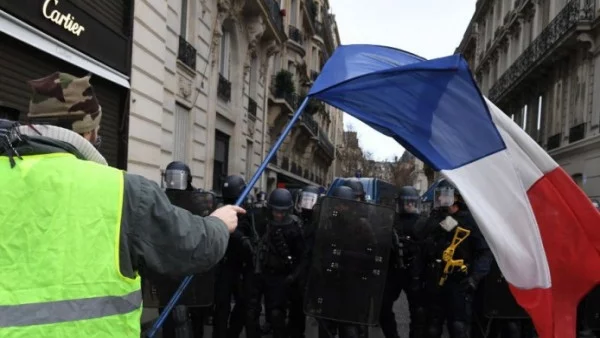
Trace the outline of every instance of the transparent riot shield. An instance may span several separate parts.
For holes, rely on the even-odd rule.
[[[395,210],[384,206],[356,201],[325,197],[318,208],[319,212],[311,264],[309,272],[305,302],[305,311],[307,315],[323,319],[362,325],[377,325],[386,278],[392,241],[392,229]]]
[[[162,275],[148,271],[144,271],[142,288],[144,307],[153,308],[157,308],[166,306],[172,296],[178,288],[184,277],[175,277]],[[183,305],[191,307],[206,307],[212,305],[214,298],[215,268],[204,273],[196,275],[180,299],[177,305]],[[210,192],[195,190],[196,191],[178,190],[167,190],[166,193],[172,204],[185,209],[196,215],[203,216],[207,216],[214,210],[216,205],[214,195]]]

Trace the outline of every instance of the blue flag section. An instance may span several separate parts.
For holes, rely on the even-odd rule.
[[[505,145],[493,123],[490,114],[465,60],[460,55],[456,55],[430,60],[393,48],[369,45],[346,45],[338,48],[325,65],[308,95],[323,101],[344,111],[385,135],[391,137],[412,153],[437,170],[450,170],[472,162],[504,149]]]

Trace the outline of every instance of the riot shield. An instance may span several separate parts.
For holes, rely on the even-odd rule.
[[[166,306],[172,296],[178,288],[184,277],[174,277],[162,275],[148,271],[144,273],[142,287],[144,307],[153,308],[158,308]],[[191,307],[206,307],[212,305],[214,299],[215,267],[203,273],[196,275],[180,299],[177,305],[183,305]],[[180,190],[167,190],[166,193],[172,204],[185,209],[196,215],[203,216],[208,216],[215,208],[216,202],[213,194],[209,192],[196,190],[192,191]]]
[[[362,325],[377,325],[386,278],[392,241],[392,233],[394,210],[384,206],[356,201],[325,197],[321,202],[316,216],[318,220],[305,298],[305,311],[307,315],[323,319]]]
[[[492,319],[499,319],[503,318],[510,319],[525,319],[529,318],[526,312],[516,301],[510,290],[507,282],[503,276],[497,264],[493,263],[490,272],[483,280],[481,286],[483,289],[483,313],[485,317]]]

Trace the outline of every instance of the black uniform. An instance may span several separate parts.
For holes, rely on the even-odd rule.
[[[418,212],[419,195],[414,187],[403,187],[397,199],[397,212],[394,227],[394,235],[395,239],[390,262],[380,315],[380,325],[385,338],[398,338],[397,324],[393,308],[394,303],[399,297],[403,290],[406,294],[409,304],[410,322],[410,337],[424,337],[425,316],[422,298],[421,276],[422,266],[419,243],[414,230],[420,216]]]
[[[252,235],[252,220],[249,214],[238,216],[238,228],[231,234],[226,254],[218,266],[216,283],[213,328],[213,338],[238,338],[244,327],[247,302],[247,295],[243,292],[244,286],[244,268],[250,264],[253,253],[251,241]],[[222,188],[223,202],[227,204],[234,204],[245,188],[246,184],[242,176],[237,175],[227,176]],[[231,310],[231,301],[233,297],[235,304]]]
[[[274,338],[282,338],[286,336],[286,328],[285,324],[289,294],[292,285],[296,283],[302,271],[301,259],[305,251],[300,219],[292,214],[293,202],[291,194],[286,189],[277,189],[270,195],[268,204],[269,214],[269,220],[266,231],[262,237],[256,253],[258,257],[257,264],[253,278],[248,311],[249,316],[246,328],[247,338],[260,338],[260,333],[258,317],[262,309],[261,302],[263,297],[267,317],[272,327]]]
[[[425,261],[427,265],[425,271],[425,280],[427,299],[427,336],[431,338],[437,338],[441,336],[443,322],[447,322],[448,330],[452,338],[466,338],[470,336],[470,325],[472,318],[472,305],[474,293],[480,281],[489,273],[493,257],[489,248],[475,221],[457,191],[448,183],[440,183],[437,188],[452,190],[449,195],[443,196],[443,199],[450,199],[450,205],[442,205],[434,210],[428,220],[429,235],[426,242],[425,255]],[[461,233],[463,229],[470,232],[463,241],[456,248],[452,258],[456,260],[463,259],[465,271],[458,267],[447,275],[442,274],[446,263],[443,259],[443,253],[451,244],[455,235]],[[441,277],[445,277],[444,283],[440,287]],[[458,224],[453,227],[448,225],[454,222]],[[445,230],[440,224],[447,225]]]
[[[210,193],[199,194],[193,192],[199,192],[191,185],[192,179],[190,170],[188,166],[181,162],[176,161],[171,163],[166,167],[164,178],[167,189],[166,194],[172,204],[185,209],[196,215],[202,216],[206,216],[215,210],[214,198],[211,204]],[[176,306],[173,311],[166,319],[163,326],[163,336],[168,337],[202,337],[204,330],[204,317],[206,312],[205,308],[190,307],[182,306]],[[150,279],[163,280],[167,277],[150,273]],[[171,288],[177,287],[179,283],[177,283],[173,280]],[[168,294],[173,294],[172,290],[169,290]],[[206,291],[212,294],[212,289]],[[164,308],[159,308],[161,314]],[[194,287],[193,283],[190,287]]]

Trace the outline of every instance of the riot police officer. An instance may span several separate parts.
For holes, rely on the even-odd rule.
[[[451,338],[468,338],[472,317],[472,303],[474,293],[480,281],[489,273],[493,257],[487,244],[459,192],[448,180],[442,180],[435,189],[434,208],[427,222],[428,236],[426,243],[425,258],[427,265],[425,272],[425,278],[427,297],[427,336],[431,338],[437,338],[441,336],[443,323],[446,322]]]
[[[304,252],[304,241],[302,237],[301,220],[293,214],[294,203],[291,193],[285,189],[276,189],[270,195],[267,203],[269,220],[266,231],[261,240],[256,253],[259,258],[249,303],[249,319],[246,327],[247,337],[252,338],[260,338],[260,331],[258,325],[258,317],[261,311],[261,300],[264,296],[265,311],[271,325],[274,338],[282,338],[286,336],[286,328],[285,324],[289,289],[297,280],[302,271],[300,261]]]
[[[251,240],[252,232],[248,215],[240,215],[239,220],[239,226],[231,235],[226,253],[218,268],[215,295],[215,301],[213,327],[213,338],[238,338],[244,326],[247,302],[247,297],[241,292],[243,288],[243,276],[244,268],[250,264],[253,251]],[[222,198],[224,204],[234,204],[246,187],[246,183],[243,177],[239,175],[231,175],[226,178],[222,186]],[[232,296],[235,302],[234,308],[230,309]]]
[[[421,278],[420,273],[422,264],[419,260],[420,248],[416,238],[414,229],[420,216],[419,211],[420,196],[415,188],[411,186],[406,186],[401,188],[396,200],[396,214],[394,228],[394,241],[383,299],[380,315],[380,322],[381,328],[386,338],[399,338],[393,306],[403,290],[406,294],[408,300],[410,316],[410,337],[422,337],[424,333],[425,317],[423,305],[420,298],[421,286]]]
[[[340,321],[323,319],[319,319],[319,338],[330,338],[337,335],[341,338],[356,338],[368,336],[368,328],[363,325],[352,324]],[[360,201],[364,200],[364,190],[359,181],[352,181],[358,183],[351,187],[346,184],[334,188],[331,192],[331,196],[343,200],[351,200]],[[330,230],[330,236],[337,238],[343,235],[335,233],[348,231],[339,227],[346,227],[344,220],[355,218],[360,218],[365,215],[354,215],[347,205],[339,202],[335,213],[339,215],[346,215],[339,222],[335,222]],[[368,236],[369,230],[368,225],[364,224],[364,229],[357,229],[361,235],[356,237],[352,236],[345,236],[351,242],[361,242],[365,239],[370,242],[372,236]],[[350,302],[355,304],[352,309],[347,309],[353,312],[357,312],[370,311],[359,307],[366,304],[363,301]],[[359,243],[346,243],[348,249],[354,249],[353,246]],[[353,286],[346,286],[345,289],[353,289]],[[344,281],[344,283],[352,283],[352,281]],[[323,284],[323,281],[318,282]]]
[[[163,178],[166,190],[165,192],[172,204],[184,208],[196,215],[205,216],[209,215],[215,208],[209,202],[210,198],[209,194],[203,193],[193,187],[192,182],[192,176],[189,166],[179,161],[175,161],[168,164],[163,175]],[[170,337],[202,337],[203,333],[203,317],[204,312],[202,308],[189,308],[179,304],[167,318],[163,327],[163,335]],[[165,276],[161,276],[152,273],[148,273],[149,279],[159,283],[159,292],[162,299],[165,296],[170,297],[178,285],[178,281],[172,280]],[[198,276],[191,287],[192,288],[196,286],[199,279],[204,277]],[[186,301],[190,294],[185,293],[182,300]],[[206,293],[212,295],[212,290],[202,290]],[[163,312],[163,308],[159,308],[159,312]]]
[[[306,322],[306,318],[303,307],[303,299],[305,283],[305,273],[302,273],[296,283],[290,287],[294,291],[290,293],[290,303],[288,323],[288,331],[291,338],[300,338],[304,337]],[[303,236],[306,245],[306,240],[310,231],[307,227],[310,227],[312,222],[313,209],[317,201],[319,188],[315,186],[307,186],[300,191],[297,203],[298,215],[301,218],[303,226]],[[306,252],[303,256],[301,264],[307,266],[309,258],[309,247],[305,245]]]
[[[353,195],[353,199],[364,202],[366,199],[366,194],[363,186],[361,182],[357,179],[350,179],[345,181],[343,185],[348,187],[352,189]]]

